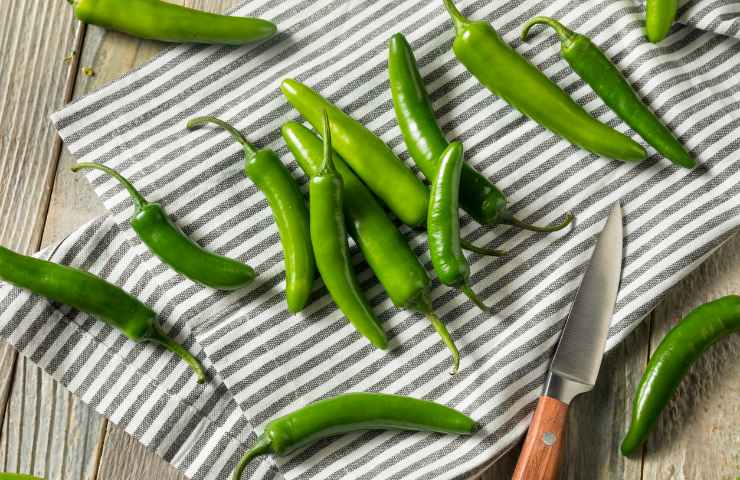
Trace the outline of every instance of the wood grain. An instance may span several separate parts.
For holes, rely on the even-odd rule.
[[[16,368],[14,386],[8,407],[6,421],[0,437],[0,458],[4,458],[4,464],[0,463],[0,470],[27,473],[51,479],[61,478],[73,480],[84,480],[94,477],[96,465],[95,448],[100,432],[102,421],[92,410],[83,404],[26,358],[20,357]]]
[[[162,459],[143,447],[140,443],[120,429],[116,428],[109,428],[100,460],[100,466],[98,471],[97,480],[137,479],[168,480],[184,480],[187,478],[173,467]]]
[[[565,447],[567,416],[569,405],[549,396],[540,396],[513,475],[513,480],[548,480],[557,479]]]
[[[61,145],[48,119],[49,114],[60,107],[70,98],[75,62],[65,63],[64,58],[81,43],[81,36],[75,34],[76,24],[66,3],[49,0],[9,1],[0,28],[0,103],[0,193],[0,243],[23,252],[32,252],[38,249]],[[3,426],[0,438],[0,464],[4,469],[28,471],[47,459],[37,459],[40,429],[38,411],[30,408],[37,402],[28,403],[16,393],[27,391],[26,379],[33,381],[37,393],[42,385],[53,385],[47,381],[39,381],[42,375],[37,367],[26,367],[9,346],[0,345],[0,418]],[[25,429],[29,422],[24,419],[31,419],[31,428]]]

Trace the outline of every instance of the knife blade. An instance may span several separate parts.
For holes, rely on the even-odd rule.
[[[604,352],[610,321],[613,315],[620,283],[623,251],[622,207],[617,203],[611,208],[605,225],[597,240],[591,259],[582,279],[573,304],[567,318],[547,375],[544,392],[540,398],[512,480],[553,479],[557,476],[563,445],[568,406],[576,395],[590,391],[595,385]]]

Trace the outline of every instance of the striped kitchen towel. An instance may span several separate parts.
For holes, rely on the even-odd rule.
[[[82,344],[72,343],[78,352],[97,351],[84,334],[99,342],[102,354],[66,355],[64,342],[37,332],[55,327],[44,320],[45,303],[7,288],[1,334],[15,344],[28,337],[24,351],[111,418],[194,478],[224,478],[235,458],[271,418],[326,396],[349,391],[383,391],[436,400],[465,411],[482,424],[473,438],[391,432],[358,433],[323,442],[280,459],[267,459],[254,466],[253,478],[455,478],[471,474],[516,442],[525,431],[552,351],[598,232],[612,203],[621,201],[626,219],[624,276],[607,348],[619,343],[675,284],[736,230],[740,208],[740,84],[740,4],[714,0],[692,1],[682,7],[680,22],[657,47],[644,41],[642,4],[629,0],[458,1],[466,16],[490,20],[502,36],[600,120],[635,136],[559,58],[555,36],[537,32],[526,45],[517,40],[522,23],[536,14],[547,14],[592,37],[623,70],[635,87],[698,158],[702,166],[690,172],[655,156],[634,165],[599,158],[560,140],[486,91],[451,55],[452,26],[439,0],[391,0],[383,2],[352,0],[252,0],[236,12],[273,19],[282,30],[274,40],[241,48],[193,46],[176,47],[108,86],[81,99],[52,116],[69,150],[81,161],[102,161],[130,178],[148,199],[161,202],[185,232],[208,248],[248,262],[259,272],[259,280],[246,290],[219,294],[181,278],[151,255],[127,225],[133,205],[120,185],[95,170],[85,173],[113,215],[74,234],[54,256],[59,261],[82,265],[120,284],[156,309],[172,332],[205,360],[214,382],[204,387],[194,385],[187,369],[155,347],[133,346],[113,331],[69,311],[59,311],[74,324],[63,324]],[[273,148],[302,183],[306,181],[278,135],[282,123],[299,118],[280,96],[278,84],[291,76],[318,90],[382,137],[404,160],[409,161],[392,111],[386,72],[387,39],[400,30],[411,43],[447,136],[464,141],[467,160],[505,191],[517,216],[529,222],[550,223],[569,210],[578,216],[572,231],[546,236],[503,227],[483,228],[464,217],[462,232],[466,238],[510,252],[500,260],[470,255],[473,285],[485,302],[495,304],[495,316],[484,315],[456,292],[435,283],[434,307],[448,325],[463,355],[460,374],[449,377],[449,355],[432,328],[421,316],[395,308],[357,253],[358,276],[392,343],[388,354],[374,350],[348,324],[318,283],[313,303],[300,315],[288,315],[283,295],[284,275],[278,234],[264,197],[243,174],[241,149],[225,133],[208,128],[187,132],[184,122],[193,115],[214,114],[233,123],[261,148]],[[430,269],[425,235],[402,227],[415,251]]]

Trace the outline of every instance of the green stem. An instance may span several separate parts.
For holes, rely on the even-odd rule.
[[[555,232],[561,230],[571,224],[575,217],[572,213],[568,213],[563,221],[558,224],[547,226],[538,226],[525,223],[513,217],[507,219],[504,223],[530,231],[546,233]]]
[[[501,250],[493,249],[489,249],[484,247],[480,247],[469,242],[465,240],[461,239],[460,244],[463,249],[485,256],[494,256],[501,257],[507,255],[508,252]]]
[[[477,306],[482,310],[487,313],[491,313],[493,308],[484,304],[480,299],[472,290],[467,283],[461,286],[461,291]]]
[[[249,143],[239,130],[228,123],[214,116],[203,116],[194,118],[188,121],[187,128],[191,130],[197,127],[210,123],[217,125],[225,130],[239,143],[243,146],[246,158],[250,158],[257,154],[257,150]]]
[[[469,21],[459,10],[455,5],[453,0],[443,0],[444,5],[452,19],[456,30],[460,31],[459,30],[463,28],[465,24],[469,23]]]
[[[244,470],[250,461],[257,457],[271,452],[271,439],[263,434],[257,440],[251,449],[247,451],[239,462],[232,475],[232,480],[240,480]]]
[[[118,181],[122,185],[124,186],[129,193],[137,209],[141,209],[148,204],[147,200],[142,196],[128,180],[116,171],[104,165],[96,163],[86,163],[82,162],[75,165],[70,169],[74,172],[84,169],[95,169],[103,171]]]
[[[422,312],[431,323],[451,353],[453,366],[451,374],[454,375],[459,371],[460,354],[450,334],[442,320],[437,317],[435,313],[430,310],[427,310]]]
[[[574,39],[575,33],[556,20],[545,16],[537,16],[526,22],[523,28],[521,36],[522,41],[525,41],[532,26],[536,24],[544,24],[548,25],[554,29],[563,43],[569,43]]]
[[[197,383],[205,383],[206,375],[204,369],[197,358],[194,356],[181,345],[165,334],[158,325],[154,324],[150,335],[145,339],[159,344],[168,350],[174,353],[187,363],[196,375],[197,379]]]

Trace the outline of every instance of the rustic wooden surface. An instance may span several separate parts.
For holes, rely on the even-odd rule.
[[[55,134],[47,117],[64,103],[101,86],[152,57],[164,46],[78,24],[68,4],[60,0],[13,0],[8,3],[0,29],[0,185],[0,244],[29,253],[53,243],[85,222],[105,212],[86,181],[68,171],[73,161]],[[740,335],[726,340],[711,349],[693,370],[640,456],[626,460],[617,450],[627,425],[631,398],[650,353],[672,324],[696,305],[725,294],[740,292],[740,237],[721,247],[705,264],[672,290],[657,310],[633,334],[605,359],[596,390],[576,400],[570,410],[565,458],[560,479],[732,479],[740,473]],[[78,400],[37,367],[0,342],[0,471],[31,473],[51,479],[122,480],[131,478],[173,480],[185,477]],[[518,453],[517,447],[482,474],[484,480],[510,479]],[[179,2],[214,11],[226,9],[238,0],[191,0]],[[82,67],[92,67],[95,73],[91,78],[81,73]],[[73,50],[77,53],[71,63],[63,60]]]

